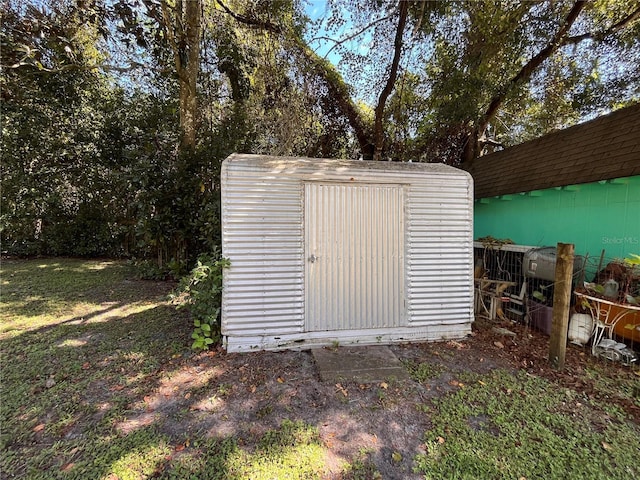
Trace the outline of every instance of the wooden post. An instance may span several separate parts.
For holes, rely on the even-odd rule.
[[[549,360],[553,369],[562,370],[564,366],[566,349],[569,314],[571,295],[574,255],[574,244],[569,244],[557,243],[557,249],[553,303],[551,337],[550,341]]]

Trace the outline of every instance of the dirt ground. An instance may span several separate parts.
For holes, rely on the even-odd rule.
[[[423,449],[423,435],[429,428],[427,416],[415,407],[457,388],[456,373],[462,371],[487,372],[494,368],[523,369],[591,396],[599,395],[585,375],[581,375],[591,362],[602,360],[592,358],[586,348],[569,346],[565,369],[561,372],[550,369],[548,359],[548,337],[523,326],[512,324],[501,325],[516,333],[515,338],[494,332],[495,324],[475,322],[473,335],[464,340],[435,343],[396,345],[389,347],[401,361],[427,362],[443,373],[437,379],[424,382],[390,380],[379,384],[327,383],[321,381],[310,351],[257,352],[248,354],[227,354],[221,349],[199,354],[187,354],[175,359],[170,378],[165,379],[155,393],[147,397],[118,427],[124,431],[160,420],[167,434],[187,439],[192,435],[235,436],[241,444],[251,448],[252,442],[268,430],[278,428],[283,419],[300,420],[318,427],[321,439],[330,453],[327,462],[332,472],[339,472],[341,460],[352,461],[365,451],[383,478],[422,478],[412,472],[412,458]],[[640,418],[640,409],[627,399],[613,396],[607,400],[617,403],[634,418]],[[629,375],[629,367],[610,363],[611,374]]]

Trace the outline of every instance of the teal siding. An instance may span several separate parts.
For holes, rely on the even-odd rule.
[[[523,194],[516,194],[475,201],[474,226],[475,239],[489,235],[498,238],[508,238],[519,244],[537,246],[552,246],[559,242],[575,244],[577,254],[596,256],[605,248],[607,257],[625,257],[632,253],[640,254],[640,175],[601,183],[592,183]]]

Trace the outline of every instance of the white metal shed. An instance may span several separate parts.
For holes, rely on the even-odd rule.
[[[270,350],[313,347],[336,344],[369,344],[461,338],[470,332],[473,315],[473,189],[471,175],[461,170],[440,164],[351,161],[233,154],[223,162],[221,175],[222,195],[222,253],[231,263],[224,276],[222,302],[222,332],[227,351]]]

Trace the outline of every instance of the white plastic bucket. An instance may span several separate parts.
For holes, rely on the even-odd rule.
[[[571,343],[582,346],[588,342],[593,332],[593,320],[590,314],[574,313],[571,317],[568,332],[568,338]]]

